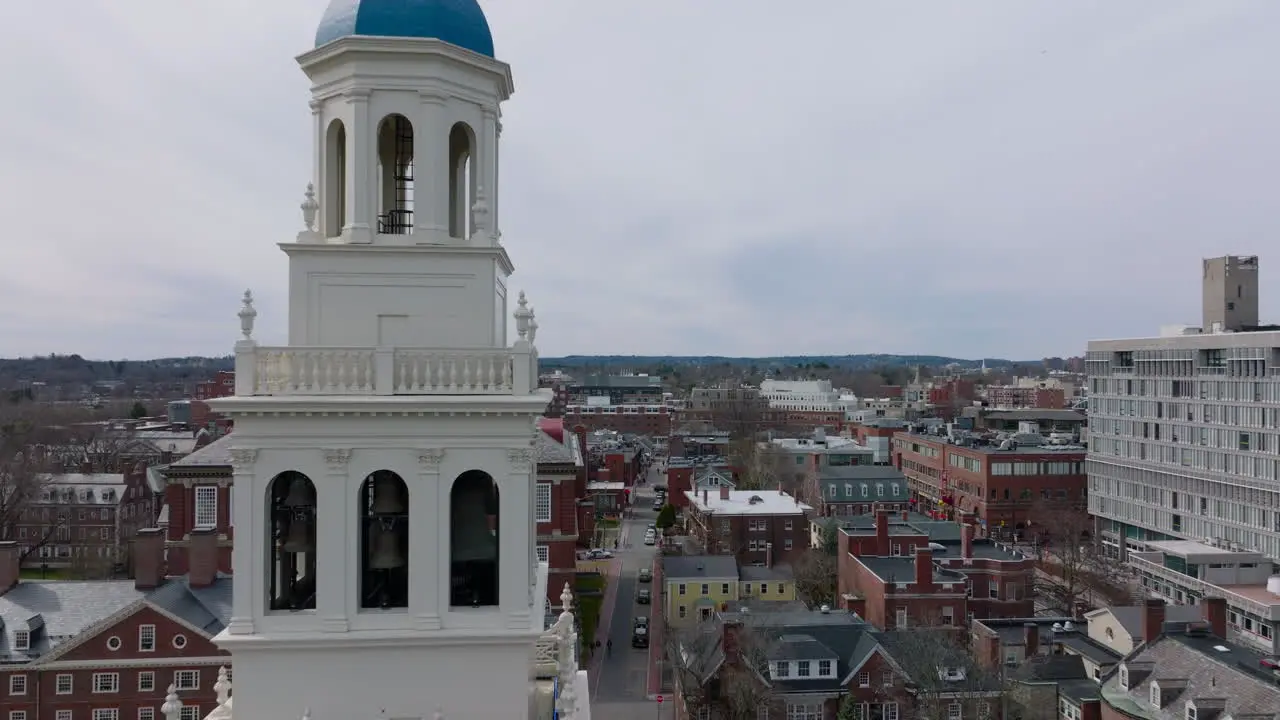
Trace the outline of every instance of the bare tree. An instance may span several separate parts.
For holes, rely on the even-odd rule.
[[[743,440],[735,450],[735,465],[743,470],[738,475],[737,488],[745,490],[776,489],[779,485],[788,486],[786,454],[771,443],[763,443],[752,440]]]
[[[1126,571],[1120,562],[1106,556],[1092,538],[1093,521],[1085,509],[1072,502],[1040,499],[1032,509],[1030,527],[1034,534],[1038,569],[1035,589],[1040,609],[1073,617],[1080,606],[1093,607],[1101,603],[1126,603],[1131,599],[1129,590],[1115,578],[1123,577]]]
[[[59,427],[48,421],[53,417],[34,412],[32,407],[21,407],[0,415],[0,540],[19,541],[23,548],[21,561],[48,545],[68,519],[65,511],[59,512],[40,507],[51,485],[46,469],[47,448],[56,447],[60,439]],[[26,528],[26,533],[20,537],[19,528]]]
[[[702,707],[712,708],[713,716],[727,720],[756,720],[760,708],[774,705],[776,695],[766,679],[769,654],[777,646],[778,636],[775,630],[753,616],[740,615],[732,619],[708,621],[684,632],[668,629],[664,650],[676,687],[691,718]]]
[[[836,555],[827,553],[821,548],[806,550],[793,564],[793,569],[797,596],[811,607],[835,604],[837,589],[838,571]]]
[[[968,635],[960,627],[926,622],[912,628],[890,632],[886,636],[886,645],[898,671],[905,677],[904,700],[912,709],[905,716],[925,720],[948,720],[955,717],[973,718],[996,717],[1008,691],[1001,667],[988,667],[978,661],[968,646]]]

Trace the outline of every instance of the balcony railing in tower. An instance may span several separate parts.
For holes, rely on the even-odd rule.
[[[383,198],[385,209],[378,217],[378,230],[380,234],[403,235],[412,234],[414,222],[413,194],[414,190],[414,132],[411,122],[403,116],[395,115],[388,118],[385,122],[390,124],[389,131],[392,135],[391,159],[392,163],[389,185],[384,191]]]

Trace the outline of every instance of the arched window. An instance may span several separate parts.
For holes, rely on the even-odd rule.
[[[465,239],[470,237],[472,228],[471,210],[475,195],[475,174],[473,170],[473,162],[475,151],[475,136],[469,125],[459,122],[452,127],[449,138],[449,205],[450,209],[449,220],[450,235],[455,238]]]
[[[287,471],[275,477],[268,486],[269,511],[267,515],[271,540],[270,548],[268,588],[268,603],[271,610],[315,610],[316,594],[316,492],[314,484],[307,476],[295,471]]]
[[[454,606],[492,606],[498,604],[499,515],[497,486],[490,474],[477,470],[470,470],[458,476],[452,487],[450,495],[450,604]]]
[[[380,234],[406,235],[413,231],[413,190],[414,130],[410,121],[402,115],[392,114],[383,119],[378,128],[378,153],[379,201],[378,230]]]
[[[331,237],[339,236],[346,222],[347,182],[346,174],[347,162],[347,145],[345,128],[341,120],[335,119],[329,124],[325,141],[326,162],[325,167],[324,221],[325,235]]]
[[[361,488],[359,504],[362,516],[360,583],[361,608],[404,608],[408,606],[408,571],[409,539],[408,488],[402,478],[394,472],[382,470],[368,476]]]

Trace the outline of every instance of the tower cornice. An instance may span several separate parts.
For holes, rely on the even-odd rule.
[[[346,244],[338,243],[278,243],[279,247],[289,256],[300,255],[334,253],[375,254],[394,254],[464,256],[492,256],[509,275],[514,272],[515,268],[504,246],[474,246],[459,244],[403,245]],[[402,236],[405,240],[410,240],[413,236]]]
[[[465,66],[469,69],[491,74],[497,81],[501,100],[507,100],[515,91],[513,78],[510,66],[503,62],[435,39],[350,36],[299,55],[296,59],[302,69],[310,76],[339,60],[344,60],[353,54],[419,56],[435,57]]]

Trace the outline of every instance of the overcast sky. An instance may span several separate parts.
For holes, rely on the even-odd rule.
[[[893,352],[1025,358],[1080,354],[1088,338],[1153,335],[1162,323],[1198,323],[1201,256],[1262,253],[1263,318],[1280,322],[1278,225],[1280,3],[1273,0],[1024,0],[909,3],[838,0],[483,0],[499,56],[513,67],[517,92],[504,107],[501,229],[517,269],[511,285],[525,289],[539,313],[541,353],[743,355]],[[0,281],[0,356],[62,352],[106,359],[228,353],[238,334],[238,297],[247,286],[259,297],[259,340],[284,343],[286,259],[275,243],[292,240],[301,225],[298,205],[312,170],[308,84],[293,57],[308,49],[327,0],[70,0],[18,4],[0,28],[5,101],[0,116],[0,217],[5,223]]]

